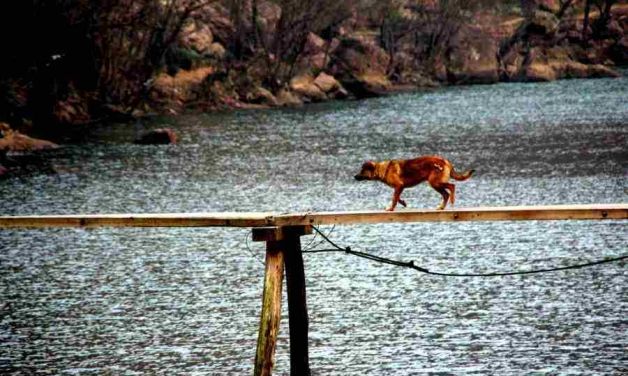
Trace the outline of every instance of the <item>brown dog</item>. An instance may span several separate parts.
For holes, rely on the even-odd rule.
[[[448,182],[450,177],[460,181],[468,180],[474,172],[474,170],[470,170],[460,174],[455,171],[452,164],[447,160],[441,157],[435,156],[424,156],[418,158],[407,160],[394,160],[378,162],[368,161],[364,163],[359,174],[355,176],[355,180],[377,180],[386,184],[394,189],[392,204],[386,210],[393,211],[398,203],[407,206],[406,202],[399,197],[405,188],[409,188],[415,186],[424,181],[428,181],[431,187],[441,194],[443,199],[437,210],[443,210],[449,200],[454,206],[455,198],[455,185]]]

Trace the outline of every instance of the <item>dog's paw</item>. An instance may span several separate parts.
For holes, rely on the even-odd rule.
[[[399,200],[399,202],[402,206],[407,207],[407,203],[403,200]]]
[[[394,208],[392,207],[388,207],[384,210],[386,211],[390,211],[390,212],[394,211]]]

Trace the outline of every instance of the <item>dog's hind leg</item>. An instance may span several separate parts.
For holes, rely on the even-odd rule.
[[[444,186],[438,186],[436,187],[432,186],[434,189],[440,193],[443,199],[439,206],[438,205],[437,210],[443,210],[445,207],[448,201],[450,196]]]
[[[450,183],[443,183],[443,187],[449,190],[450,195],[449,197],[449,201],[451,204],[453,206],[455,202],[455,185]]]
[[[430,186],[442,195],[443,199],[441,203],[437,208],[437,210],[443,210],[448,202],[450,195],[447,190],[448,186],[454,186],[451,184],[447,183],[448,178],[448,171],[443,171],[447,174],[442,174],[438,172],[432,172],[428,178],[428,182]]]

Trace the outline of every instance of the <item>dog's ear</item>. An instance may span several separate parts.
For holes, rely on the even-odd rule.
[[[372,161],[365,161],[362,166],[362,169],[365,170],[374,170],[375,168],[375,163]]]

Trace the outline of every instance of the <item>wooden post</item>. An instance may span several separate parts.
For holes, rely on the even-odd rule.
[[[282,287],[284,268],[284,254],[281,248],[279,241],[267,241],[264,287],[262,302],[262,308],[255,361],[254,376],[267,376],[271,375],[274,362],[276,343],[281,315],[281,309]]]
[[[305,280],[304,267],[300,240],[300,236],[304,234],[304,227],[294,227],[292,230],[287,232],[284,241],[286,246],[285,261],[289,317],[290,345],[290,372],[291,376],[310,376],[309,359],[308,332],[308,321]],[[311,233],[311,226],[309,230]]]
[[[283,227],[259,228],[253,229],[253,241],[266,241],[267,246],[266,267],[262,309],[255,364],[254,376],[265,375],[271,375],[274,362],[274,356],[281,312],[281,282],[283,277],[284,261],[286,270],[289,314],[291,375],[310,376],[308,345],[308,324],[303,261],[300,242],[300,236],[310,234],[312,230],[310,226],[287,226]]]

